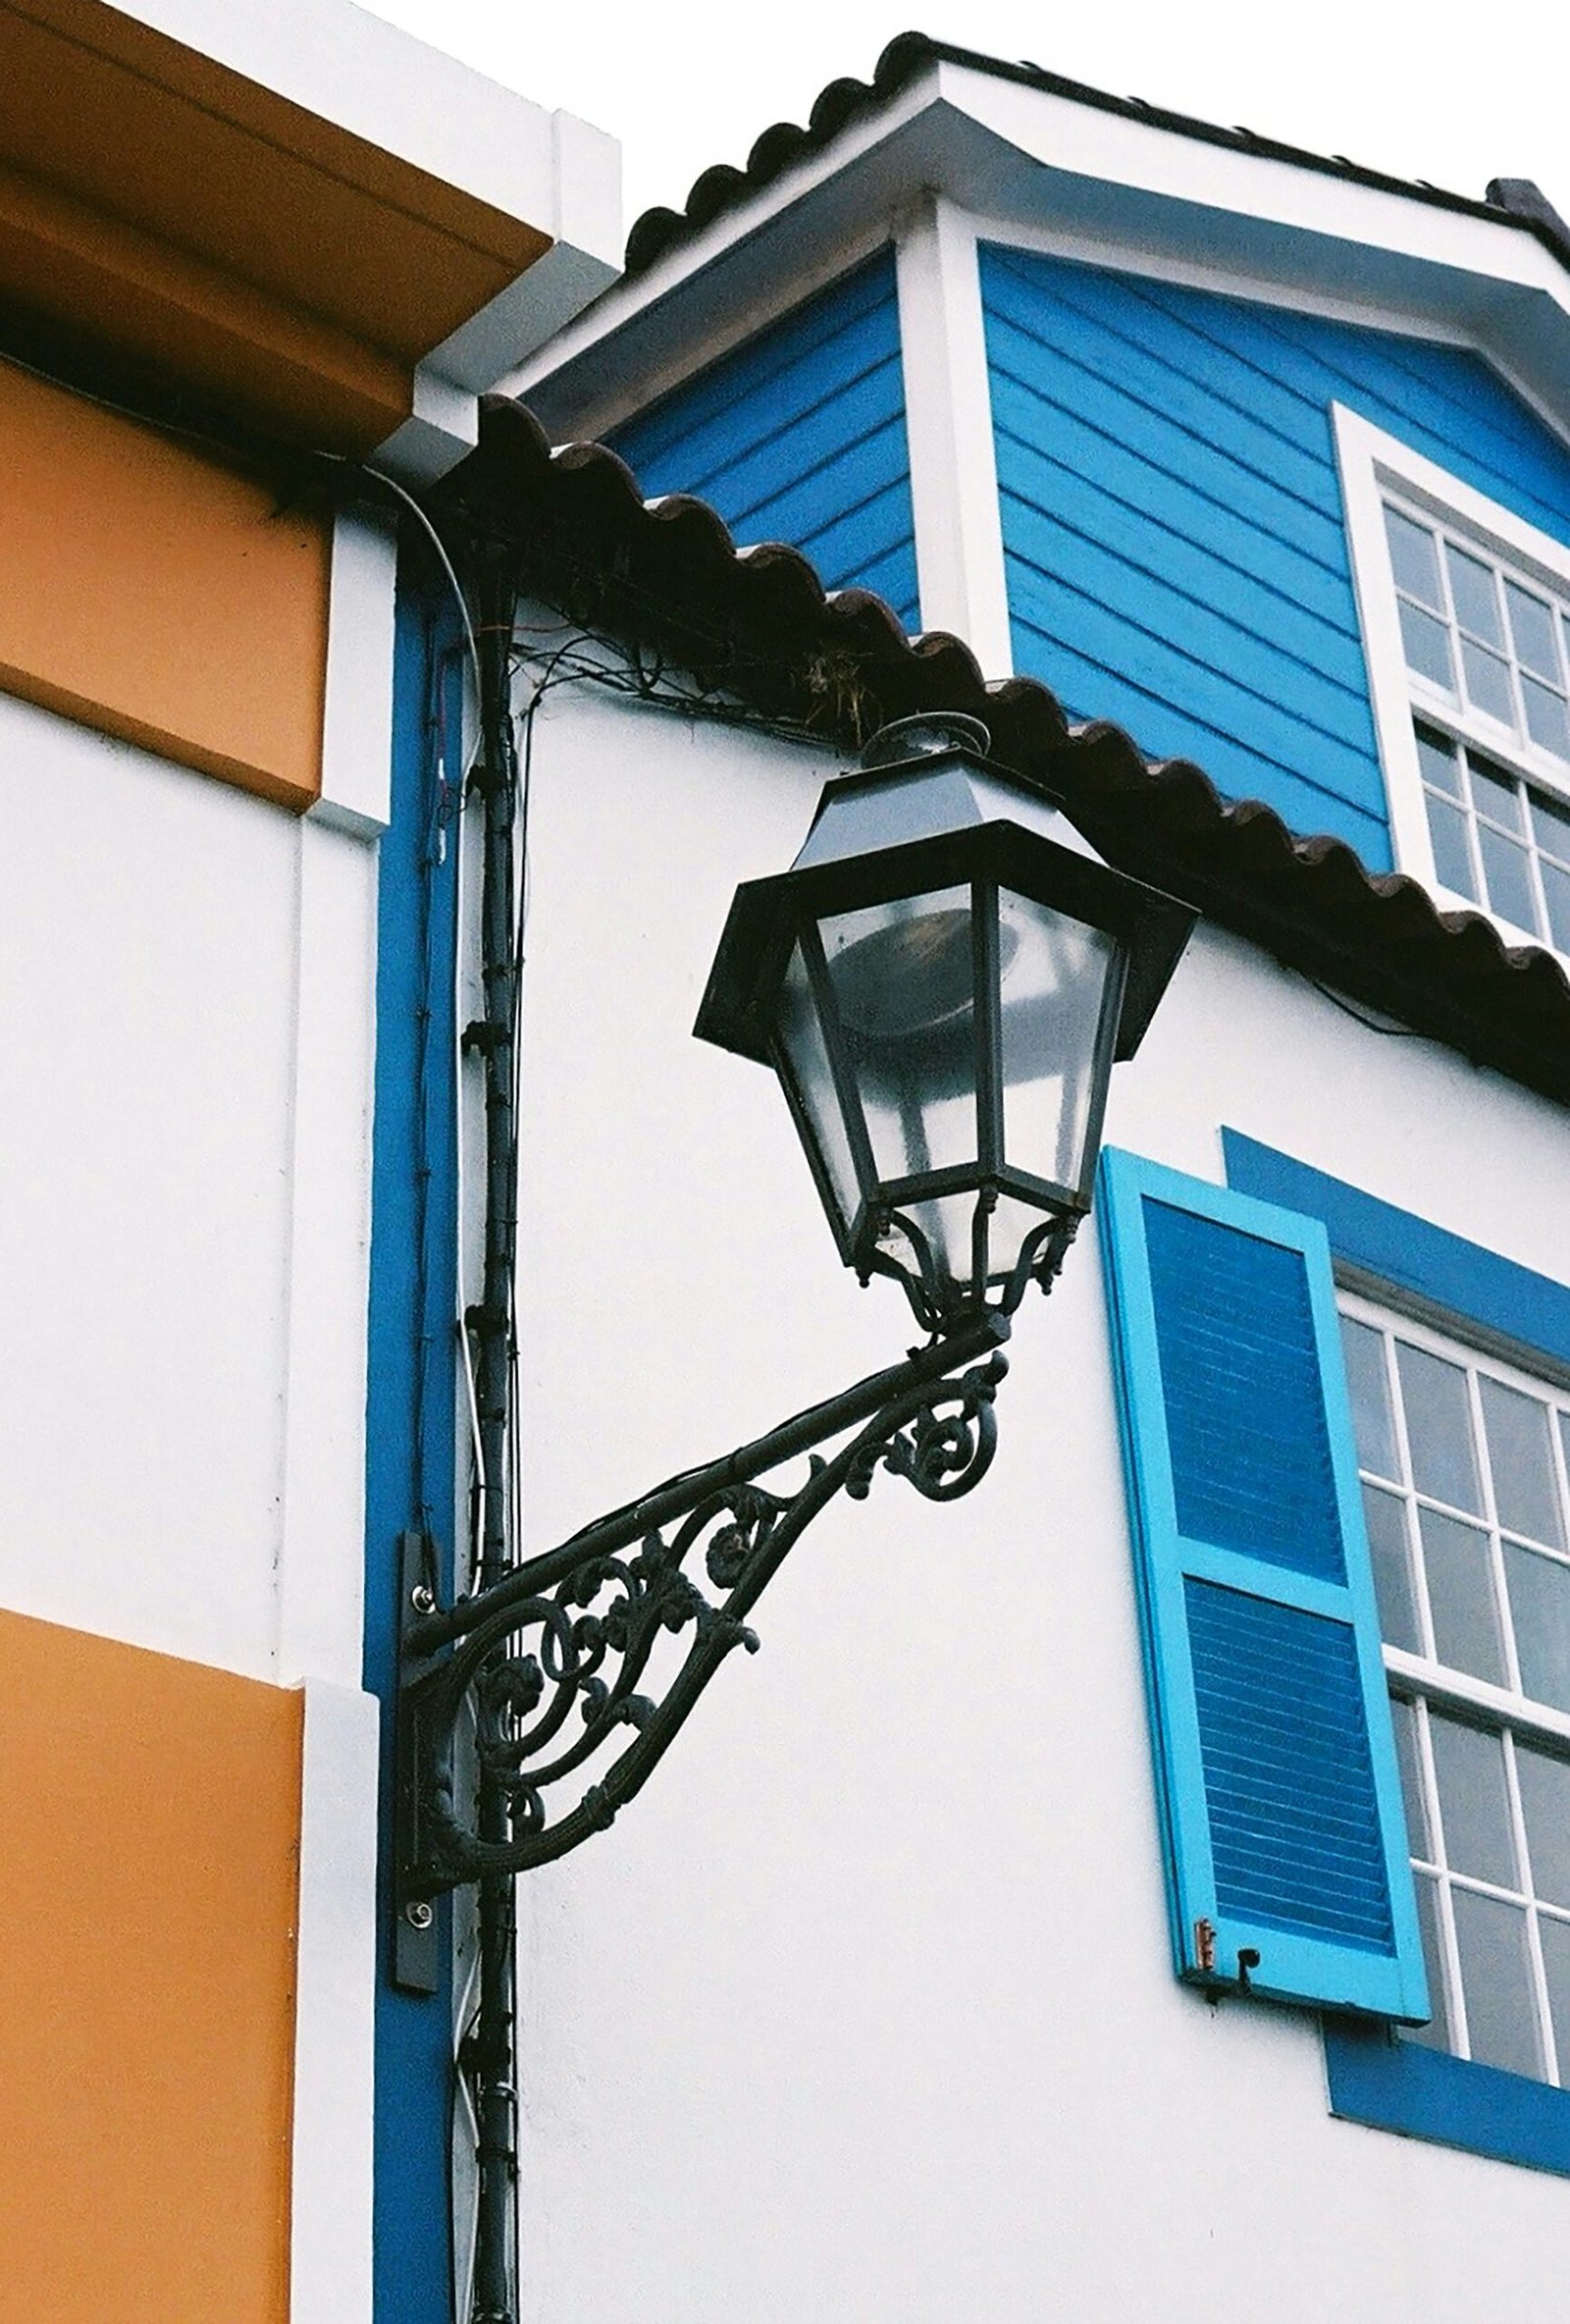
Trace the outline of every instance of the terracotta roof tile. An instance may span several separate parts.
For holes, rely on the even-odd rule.
[[[645,502],[627,466],[603,446],[574,444],[555,450],[523,406],[494,397],[485,404],[480,448],[427,497],[432,516],[456,547],[503,549],[525,589],[587,627],[690,673],[768,717],[805,727],[849,756],[879,723],[921,710],[948,709],[983,718],[999,760],[1055,791],[1107,859],[1175,892],[1300,973],[1561,1102],[1570,1101],[1570,982],[1556,958],[1536,945],[1507,946],[1492,923],[1475,912],[1440,912],[1423,888],[1401,874],[1372,873],[1339,838],[1294,835],[1268,805],[1224,799],[1200,768],[1186,761],[1148,762],[1125,731],[1104,721],[1072,727],[1048,687],[1021,677],[988,688],[968,648],[943,632],[908,638],[888,605],[860,589],[827,594],[807,558],[784,544],[739,550],[714,510],[686,495]]]
[[[1358,164],[1341,155],[1324,155],[1237,127],[1222,127],[1136,98],[1110,94],[1029,62],[1010,62],[908,30],[887,43],[868,82],[843,78],[830,82],[814,101],[807,127],[776,123],[756,139],[743,169],[722,165],[706,170],[695,183],[681,211],[659,206],[641,214],[629,233],[625,262],[627,276],[640,275],[718,217],[768,186],[800,158],[824,149],[849,122],[889,101],[933,65],[948,63],[1029,86],[1104,111],[1149,123],[1206,143],[1227,146],[1388,191],[1462,214],[1506,220],[1532,233],[1570,267],[1570,234],[1538,188],[1528,180],[1495,179],[1482,201]]]

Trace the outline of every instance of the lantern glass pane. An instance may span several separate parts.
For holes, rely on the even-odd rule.
[[[920,1274],[919,1263],[897,1220],[908,1217],[927,1241],[937,1278],[954,1292],[968,1295],[972,1275],[973,1224],[977,1196],[967,1190],[920,1202],[901,1204],[883,1245],[914,1273]]]
[[[974,985],[969,887],[960,886],[827,917],[819,927],[847,1057],[858,1085],[877,1178],[885,1185],[977,1159],[977,1126]]]
[[[1100,1033],[1107,991],[1119,949],[1113,936],[1006,887],[999,893],[999,960],[1005,1159],[1009,1165],[1055,1184],[1080,1190],[1087,1167],[1086,1143],[1092,1120]]]
[[[843,1231],[847,1233],[858,1208],[859,1190],[851,1149],[835,1088],[822,1030],[801,948],[795,945],[780,993],[776,1022],[778,1037],[795,1083],[829,1192]]]
[[[1060,1215],[1056,1210],[1034,1204],[1022,1197],[1005,1193],[999,1197],[988,1220],[988,1284],[995,1287],[1007,1282],[1013,1272],[1026,1239],[1042,1227],[1048,1218]]]

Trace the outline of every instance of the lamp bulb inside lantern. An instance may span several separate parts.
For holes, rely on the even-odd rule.
[[[849,1033],[872,1041],[901,1041],[956,1025],[973,1012],[974,980],[971,917],[968,909],[946,909],[912,914],[851,943],[831,958],[830,971],[842,1022]],[[1007,977],[1020,943],[1017,931],[1005,924],[1000,930],[1000,977]]]

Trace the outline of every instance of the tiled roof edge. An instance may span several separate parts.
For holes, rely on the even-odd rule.
[[[1204,142],[1275,159],[1463,214],[1513,224],[1530,232],[1569,268],[1570,244],[1540,193],[1538,206],[1494,196],[1495,187],[1526,185],[1528,181],[1493,180],[1484,201],[1405,179],[1336,156],[1327,156],[1239,128],[1227,128],[1141,101],[1097,89],[1034,64],[997,59],[913,30],[899,34],[883,48],[869,83],[847,78],[831,81],[814,100],[807,126],[776,123],[756,139],[744,168],[718,164],[698,177],[681,211],[659,206],[644,212],[630,229],[624,264],[626,277],[642,275],[672,249],[778,179],[795,161],[826,147],[848,123],[895,96],[930,66],[948,63],[1042,90],[1105,112],[1147,123]]]
[[[683,670],[767,717],[801,727],[849,757],[879,723],[923,710],[964,711],[986,721],[997,759],[1063,797],[1085,833],[1111,862],[1176,893],[1296,971],[1561,1103],[1570,1103],[1570,982],[1555,956],[1537,946],[1509,947],[1492,922],[1476,912],[1441,912],[1422,886],[1404,875],[1371,873],[1345,842],[1324,835],[1298,837],[1260,801],[1226,802],[1200,767],[1186,761],[1147,762],[1126,732],[1106,722],[1072,727],[1050,689],[1028,677],[988,686],[968,646],[943,632],[909,638],[885,602],[860,589],[827,593],[806,556],[784,544],[739,549],[714,509],[684,495],[646,503],[626,463],[599,444],[552,447],[529,411],[506,398],[485,399],[479,449],[427,496],[429,511],[453,548],[503,551],[523,586],[594,634],[609,636],[650,665]]]

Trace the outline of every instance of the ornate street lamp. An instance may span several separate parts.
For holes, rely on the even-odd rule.
[[[990,1302],[1011,1313],[1031,1279],[1048,1287],[1089,1203],[1111,1064],[1134,1053],[1191,929],[1192,912],[1104,865],[1053,799],[987,761],[988,735],[976,720],[953,716],[907,718],[876,735],[858,771],[826,786],[809,836],[789,872],[738,890],[695,1030],[700,1036],[774,1065],[792,1107],[842,1256],[865,1280],[876,1271],[901,1281],[923,1328],[944,1333]]]
[[[1192,911],[1102,863],[1053,797],[989,761],[986,730],[963,717],[918,717],[882,730],[859,769],[829,784],[792,870],[738,890],[695,1029],[699,1036],[773,1065],[784,1086],[843,1259],[862,1275],[892,1274],[902,1285],[930,1341],[903,1361],[705,1467],[687,1472],[445,1610],[435,1603],[424,1537],[405,1536],[398,1791],[398,1981],[420,1990],[436,1982],[432,1899],[445,1889],[546,1863],[603,1826],[647,1779],[716,1668],[736,1645],[757,1646],[745,1616],[809,1521],[841,1491],[862,1499],[882,1467],[938,1501],[968,1492],[990,1464],[1009,1318],[1031,1280],[1049,1289],[1089,1200],[1111,1066],[1135,1050],[1192,928]],[[792,1492],[757,1481],[836,1437],[846,1440]],[[650,1690],[674,1640],[676,1666]]]

